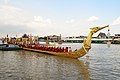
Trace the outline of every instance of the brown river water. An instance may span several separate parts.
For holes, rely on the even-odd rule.
[[[112,44],[111,45],[108,49],[107,44],[92,44],[92,48],[91,49],[88,53],[87,55],[90,56],[89,62],[87,59],[86,61],[86,54],[84,57],[77,59],[64,58],[62,57],[45,54],[27,51],[22,50],[16,51],[0,51],[0,80],[120,80],[120,45],[116,45]],[[69,46],[73,48],[71,49],[79,49],[80,45],[81,46],[83,45],[79,43],[66,43],[59,46]]]

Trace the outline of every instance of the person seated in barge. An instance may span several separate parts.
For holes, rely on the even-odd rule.
[[[68,47],[66,47],[65,50],[65,52],[68,52]]]

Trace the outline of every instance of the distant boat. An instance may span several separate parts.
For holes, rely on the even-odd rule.
[[[55,40],[53,44],[49,43],[48,37],[47,35],[46,46],[52,46],[56,47],[56,45]]]
[[[52,51],[47,50],[43,50],[39,48],[35,48],[37,49],[27,47],[25,48],[23,47],[24,50],[34,51],[37,52],[49,54],[60,56],[70,58],[79,58],[85,55],[86,53],[87,55],[87,53],[91,48],[91,43],[92,35],[97,32],[109,26],[109,25],[102,27],[98,27],[90,28],[91,30],[87,38],[84,42],[82,47],[80,49],[76,50],[75,50],[72,52],[54,52],[51,50]]]
[[[0,44],[0,50],[3,51],[12,51],[16,50],[20,50],[23,49],[18,46],[19,45],[11,44]]]
[[[62,44],[63,42],[64,41],[60,40],[59,39],[58,44]]]
[[[58,43],[58,44],[62,44],[63,42],[61,39],[61,35],[60,33],[60,37]]]

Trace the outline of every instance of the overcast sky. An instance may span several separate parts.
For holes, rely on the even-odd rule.
[[[40,36],[53,35],[57,35],[62,34],[62,36],[72,36],[87,35],[90,27],[110,25],[110,31],[111,35],[118,33],[120,34],[120,0],[0,0],[0,36],[4,36],[8,34],[11,36],[19,35],[17,36],[19,36],[25,33],[28,34],[36,35]],[[107,33],[107,29],[105,29],[100,32],[104,32]],[[99,33],[98,31],[97,35]]]

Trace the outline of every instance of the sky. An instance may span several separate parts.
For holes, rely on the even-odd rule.
[[[13,36],[20,36],[26,33],[27,35],[31,34],[35,36],[40,36],[55,35],[70,36],[78,36],[82,35],[87,36],[90,30],[88,29],[92,27],[111,25],[110,26],[110,34],[112,35],[116,34],[120,34],[120,0],[0,0],[0,37],[5,37],[7,34],[12,37]],[[108,29],[106,28],[100,32],[108,33]],[[97,36],[99,32],[98,31],[94,36]]]

